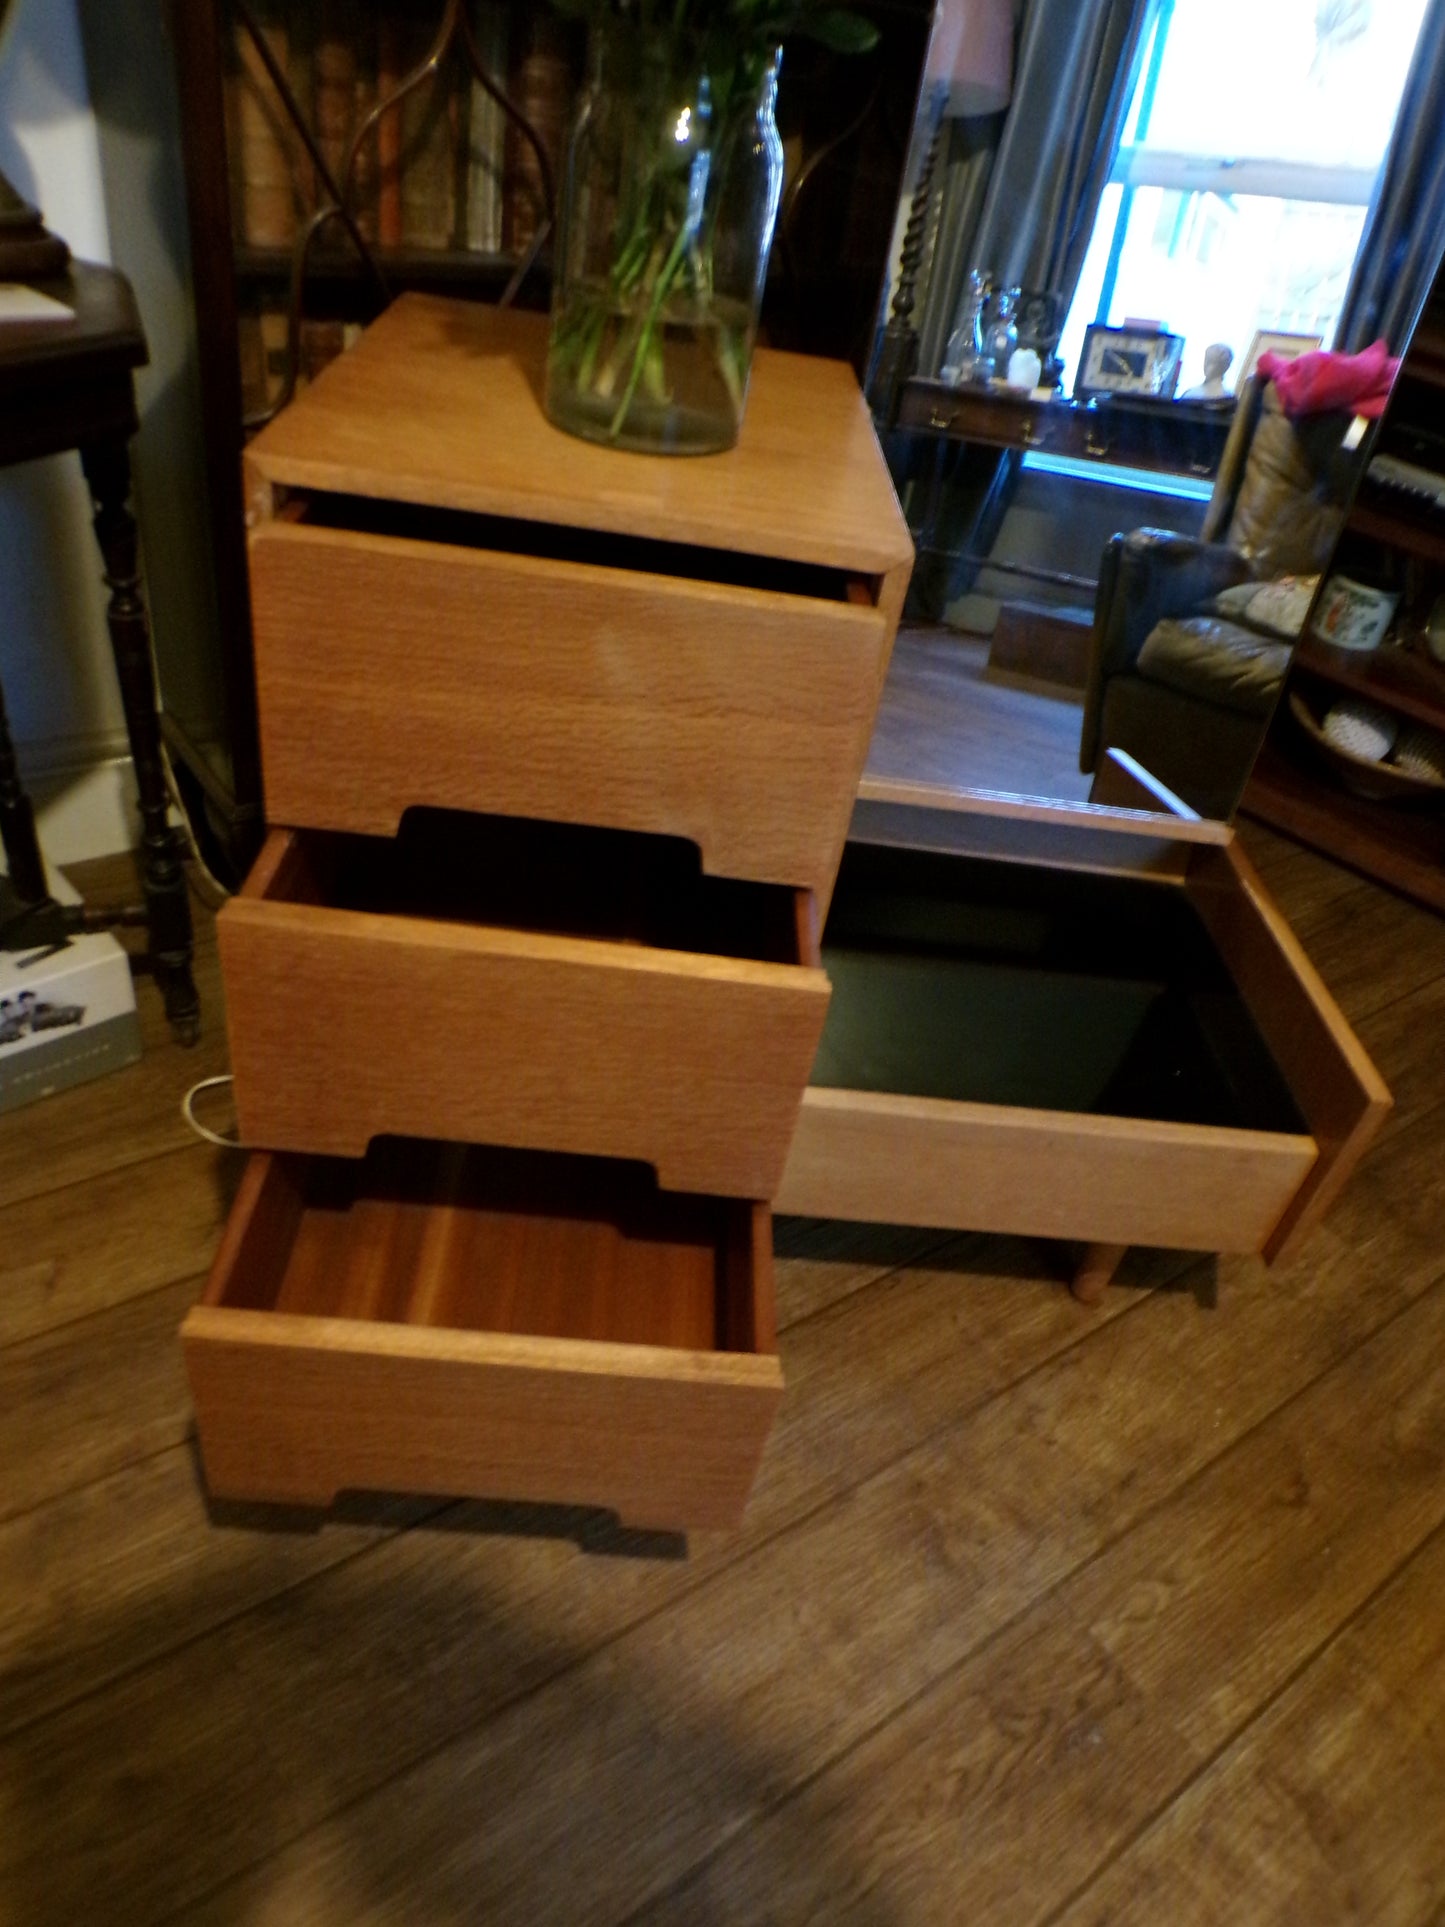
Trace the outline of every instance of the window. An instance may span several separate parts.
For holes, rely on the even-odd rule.
[[[1234,378],[1257,328],[1322,336],[1329,346],[1342,308],[1376,177],[1386,151],[1427,0],[1160,0],[1118,152],[1059,349],[1071,386],[1088,323],[1154,320],[1187,340],[1178,392],[1202,381],[1204,348],[1222,340],[1235,350]]]

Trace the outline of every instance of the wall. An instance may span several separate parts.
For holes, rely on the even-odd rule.
[[[133,833],[124,795],[129,771],[105,623],[105,596],[78,457],[71,454],[0,471],[0,674],[23,772],[40,806],[42,840],[50,859],[64,862],[126,846]],[[21,0],[0,61],[0,167],[82,258],[105,262],[110,256],[96,129],[86,85],[74,0]]]
[[[230,786],[210,524],[196,327],[190,272],[189,226],[174,54],[168,23],[174,9],[155,0],[78,0],[80,31],[98,131],[101,171],[114,265],[127,276],[135,292],[150,349],[150,364],[136,376],[141,428],[133,449],[135,500],[143,537],[147,585],[158,677],[165,707]]]

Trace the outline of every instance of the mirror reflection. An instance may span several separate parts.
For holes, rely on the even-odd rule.
[[[1445,0],[970,0],[945,0],[935,17],[868,389],[920,552],[875,767],[909,736],[910,766],[939,780],[1073,800],[1106,799],[1121,750],[1197,814],[1231,817],[1267,737],[1309,757],[1334,732],[1374,747],[1391,731],[1330,718],[1319,660],[1351,653],[1353,676],[1332,693],[1362,695],[1368,653],[1440,673],[1437,724],[1444,731],[1445,632],[1445,484],[1420,483],[1445,469],[1434,438],[1439,396],[1408,351],[1445,245]],[[1439,555],[1362,552],[1368,499],[1413,484],[1417,517],[1440,516]],[[1445,762],[1445,734],[1409,747],[1417,766]]]

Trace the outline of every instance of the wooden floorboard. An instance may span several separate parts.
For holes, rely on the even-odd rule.
[[[966,1834],[969,1900],[979,1919],[1043,1919],[1195,1775],[1445,1520],[1445,1281],[1259,1424],[1122,1537],[1110,1543],[927,1690],[654,1910],[656,1920],[712,1919],[724,1898],[740,1917],[872,1919],[884,1894],[890,1918],[946,1918]]]
[[[987,668],[988,641],[943,627],[902,628],[896,640],[884,699],[869,751],[868,774],[1042,796],[1068,801],[1087,801],[1092,778],[1077,767],[1083,712],[1081,698],[1043,685],[1024,686]]]
[[[858,1487],[839,1465],[837,1497],[743,1559],[724,1581],[693,1589],[307,1836],[197,1916],[212,1921],[251,1919],[262,1904],[313,1908],[317,1919],[384,1918],[408,1905],[443,1919],[470,1893],[485,1919],[568,1918],[585,1841],[627,1840],[627,1851],[587,1865],[590,1904],[577,1918],[621,1919],[740,1831],[761,1823],[790,1779],[810,1776],[880,1726],[1177,1490],[1424,1285],[1387,1268],[1366,1279],[1345,1265],[1332,1276],[1299,1274],[1217,1316],[1174,1294],[1155,1293]],[[538,1609],[492,1600],[486,1641],[531,1641]],[[469,1837],[456,1828],[456,1787],[486,1787],[485,1824]],[[751,1894],[732,1918],[758,1919]],[[548,1599],[541,1618],[568,1606]]]
[[[1043,1918],[1429,1920],[1445,1901],[1440,1785],[1445,1302],[1445,924],[1253,827],[1245,842],[1396,1090],[1399,1106],[1352,1186],[1287,1268],[1136,1253],[1098,1316],[1067,1298],[1062,1252],[1021,1241],[779,1221],[780,1340],[789,1389],[744,1532],[680,1542],[626,1538],[586,1512],[359,1498],[324,1521],[207,1506],[198,1479],[174,1329],[207,1261],[239,1160],[188,1140],[176,1112],[182,1090],[225,1058],[212,942],[203,937],[206,1037],[188,1054],[168,1042],[151,985],[140,987],[149,1049],[143,1065],[0,1123],[0,1921],[386,1922],[843,1919],[882,1923]]]
[[[1239,1917],[1242,1896],[1256,1917],[1397,1922],[1436,1919],[1445,1880],[1445,1630],[1445,1530],[1438,1530],[1299,1671],[1268,1706],[1086,1890],[1063,1918],[1073,1923],[1155,1923],[1168,1912],[1202,1919]]]

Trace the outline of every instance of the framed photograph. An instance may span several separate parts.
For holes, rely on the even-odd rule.
[[[1236,390],[1255,372],[1260,356],[1267,351],[1292,359],[1323,346],[1323,335],[1315,335],[1257,330],[1253,337],[1236,381]]]
[[[1073,389],[1074,397],[1084,401],[1107,395],[1122,395],[1169,398],[1175,393],[1185,338],[1161,330],[1093,325],[1086,328],[1080,362]]]

